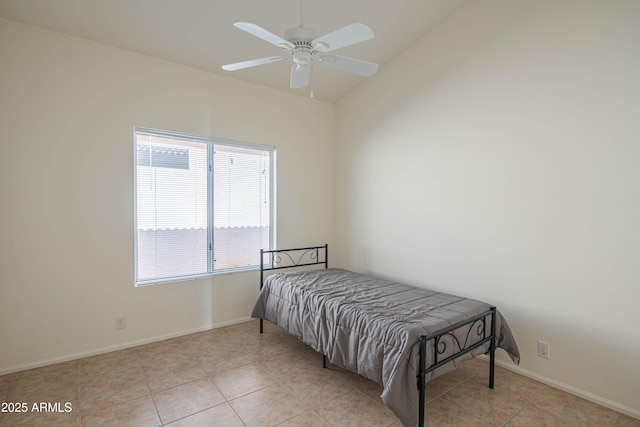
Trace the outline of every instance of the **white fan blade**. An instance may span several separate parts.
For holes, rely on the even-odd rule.
[[[323,36],[317,38],[311,42],[314,49],[320,52],[328,52],[371,39],[374,37],[373,31],[365,25],[360,23],[353,23]]]
[[[281,37],[274,34],[255,24],[251,23],[242,22],[238,22],[233,24],[236,27],[248,33],[264,40],[276,46],[283,48],[289,48],[291,49],[295,46],[290,42]]]
[[[325,55],[319,58],[319,62],[330,67],[355,74],[366,77],[370,77],[376,73],[378,69],[378,64],[356,59],[334,55]]]
[[[310,64],[293,64],[291,71],[290,88],[301,88],[306,86],[309,84],[310,70]]]
[[[223,65],[222,68],[227,71],[234,71],[247,68],[261,65],[282,60],[285,57],[281,56],[276,56],[272,57],[268,57],[264,58],[245,61],[231,64]]]

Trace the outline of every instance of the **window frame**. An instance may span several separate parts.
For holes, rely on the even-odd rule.
[[[135,126],[133,130],[133,167],[134,253],[134,283],[135,287],[174,282],[189,281],[213,276],[233,274],[260,270],[260,266],[258,262],[254,265],[216,270],[214,266],[214,193],[215,189],[213,168],[214,162],[215,146],[224,146],[241,149],[261,150],[268,153],[269,165],[269,250],[275,248],[276,204],[275,182],[276,178],[276,146],[231,140],[157,129]],[[208,212],[207,227],[208,251],[207,258],[207,266],[208,272],[188,275],[138,280],[138,179],[137,174],[138,162],[137,135],[145,133],[156,136],[194,141],[207,144],[207,159],[208,163],[207,184],[207,208]],[[258,252],[255,259],[259,259]]]

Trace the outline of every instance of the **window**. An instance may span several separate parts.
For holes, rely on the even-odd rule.
[[[137,285],[193,278],[218,273],[253,269],[259,266],[259,249],[272,249],[273,234],[272,195],[274,148],[221,141],[168,132],[136,128],[135,133],[135,280]]]

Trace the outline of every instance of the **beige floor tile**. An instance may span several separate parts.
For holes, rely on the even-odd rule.
[[[45,400],[50,399],[72,399],[77,401],[77,392],[79,381],[78,367],[77,363],[66,363],[53,365],[46,367],[34,369],[17,373],[10,387],[8,398],[14,401],[21,401],[25,399]]]
[[[282,381],[292,392],[295,396],[311,408],[321,405],[342,395],[354,390],[350,385],[336,376],[330,371],[321,367],[317,367],[311,366],[304,372],[292,378],[285,379]]]
[[[198,361],[205,371],[209,374],[214,374],[235,368],[256,363],[248,354],[237,354],[237,350],[235,355],[233,352],[218,354],[209,354],[196,357]]]
[[[110,360],[109,362],[101,366],[94,365],[89,368],[83,370],[80,379],[81,388],[85,386],[89,387],[95,385],[102,385],[110,383],[125,383],[129,381],[133,381],[140,380],[144,382],[145,380],[142,369],[136,365],[119,365]]]
[[[279,354],[265,359],[259,360],[259,363],[267,369],[271,374],[280,379],[288,379],[296,377],[303,374],[309,370],[312,365],[307,358],[301,355],[298,351],[292,350],[292,351]],[[315,367],[321,369],[322,369],[322,365]]]
[[[455,370],[431,380],[427,381],[425,392],[426,392],[425,401],[428,402],[438,397],[471,378],[475,375],[477,375],[478,372],[465,365],[464,365]]]
[[[229,334],[218,329],[216,333],[200,333],[185,340],[185,344],[191,354],[191,355],[200,357],[203,356],[223,356],[229,354],[229,353],[238,354],[238,348]]]
[[[242,331],[246,331],[253,334],[258,333],[259,323],[259,319],[251,319],[251,320],[244,322],[239,323],[222,328],[220,328],[224,330],[230,334],[237,334]],[[269,322],[265,321],[264,323],[265,327],[265,331],[270,330],[275,330],[279,328]]]
[[[300,401],[284,386],[276,384],[243,396],[229,402],[232,407],[242,420],[248,427],[260,427],[274,426],[297,416],[308,411],[307,407]]]
[[[105,375],[111,376],[119,372],[123,372],[140,371],[140,367],[136,351],[127,349],[99,355],[79,360],[80,370],[79,368],[80,381],[86,381],[96,376]]]
[[[76,360],[60,363],[59,363],[33,369],[22,371],[15,374],[16,380],[23,379],[39,378],[45,381],[52,380],[56,380],[62,377],[66,377],[72,379],[77,379],[79,372],[79,361]]]
[[[463,366],[467,368],[475,371],[476,373],[487,372],[489,368],[489,362],[487,358],[483,357],[477,357],[470,359],[463,362]]]
[[[299,351],[304,348],[308,348],[309,346],[303,342],[300,338],[286,333],[281,333],[276,335],[278,341],[278,344],[285,348]]]
[[[294,356],[297,352],[296,349],[289,348],[282,346],[277,337],[258,334],[258,338],[256,339],[247,341],[241,344],[242,352],[251,356],[258,361],[266,361],[286,355]]]
[[[448,426],[471,427],[486,427],[487,423],[474,415],[472,411],[459,406],[444,399],[438,398],[425,405],[425,425],[431,427],[444,427]]]
[[[224,341],[228,340],[232,334],[230,327],[226,327],[222,328],[217,328],[199,332],[184,336],[183,338],[188,341],[211,341],[215,342]]]
[[[256,364],[254,365],[248,365],[232,369],[215,374],[210,377],[217,388],[220,390],[227,400],[234,399],[241,396],[264,388],[276,383],[276,379],[265,369],[261,366]]]
[[[139,370],[125,373],[117,371],[111,376],[106,373],[91,377],[87,377],[80,385],[80,409],[83,414],[130,400],[149,396],[150,392],[142,372]]]
[[[11,373],[13,374],[9,374],[0,376],[0,402],[5,402],[7,401],[10,385],[12,385],[15,378],[15,374]]]
[[[313,410],[331,426],[338,426],[353,427],[360,426],[365,427],[388,426],[397,421],[397,417],[387,409],[380,405],[360,391],[353,391],[322,405]]]
[[[162,423],[166,424],[171,422],[194,414],[225,402],[224,398],[220,392],[213,384],[208,377],[197,381],[178,386],[152,395],[154,401]]]
[[[152,365],[167,359],[179,358],[183,356],[188,356],[190,355],[188,346],[185,343],[184,339],[176,338],[152,343],[141,346],[135,348],[138,358],[139,363],[143,366]]]
[[[167,426],[174,427],[201,427],[205,426],[228,427],[246,427],[228,403],[224,403],[214,407],[171,423]]]
[[[278,425],[278,427],[330,427],[319,415],[312,411],[306,412],[283,423]]]
[[[615,426],[616,427],[640,427],[640,419],[633,418],[628,416],[624,415],[621,414],[616,421]]]
[[[384,404],[380,396],[383,391],[383,387],[375,382],[369,379],[359,375],[330,365],[329,370],[339,378],[345,381],[352,387],[362,392],[375,401],[380,404]]]
[[[510,420],[505,425],[505,427],[549,427],[554,426],[579,427],[581,426],[566,418],[560,417],[550,412],[530,407],[525,407]]]
[[[494,389],[490,389],[487,385],[472,381],[467,381],[441,396],[447,400],[471,411],[484,421],[493,425],[499,425],[505,422],[519,411],[526,402],[505,392]]]
[[[72,379],[62,375],[59,379],[51,378],[44,379],[32,378],[21,378],[16,380],[10,388],[9,392],[8,399],[12,401],[23,401],[30,400],[37,401],[56,400],[60,399],[65,400],[74,400],[77,404],[78,396],[78,388],[79,384],[77,379]]]
[[[78,409],[79,399],[79,382],[78,367],[77,363],[65,363],[21,372],[16,374],[14,381],[11,383],[6,401],[26,403],[29,408],[32,408],[34,404],[44,403],[59,404],[63,407],[67,402],[74,408]]]
[[[161,425],[155,406],[150,396],[129,401],[104,408],[100,408],[82,415],[81,424],[84,427],[91,427],[95,426],[106,427],[149,427]]]
[[[573,395],[551,387],[547,387],[538,394],[531,405],[537,409],[544,410],[560,417],[577,423],[581,426],[612,426],[620,414],[616,412]]]
[[[306,345],[304,345],[300,348],[296,350],[301,353],[304,356],[310,359],[316,364],[322,367],[322,363],[323,357],[322,353],[318,352],[311,347]]]
[[[168,389],[183,384],[206,377],[206,373],[199,363],[189,355],[179,354],[168,355],[165,359],[156,358],[154,363],[146,364],[142,369],[149,388],[153,393]]]

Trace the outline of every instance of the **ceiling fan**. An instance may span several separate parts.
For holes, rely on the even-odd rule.
[[[378,64],[362,60],[326,53],[374,38],[374,33],[370,28],[360,23],[354,23],[332,32],[318,37],[317,32],[310,28],[304,27],[302,19],[302,0],[300,4],[300,26],[286,30],[282,38],[253,23],[243,22],[235,22],[234,26],[250,34],[276,46],[284,50],[285,55],[268,57],[224,65],[223,70],[234,71],[266,64],[283,60],[288,56],[293,59],[290,80],[290,87],[294,89],[308,86],[312,64],[314,59],[326,66],[365,77],[371,76],[377,72]]]

